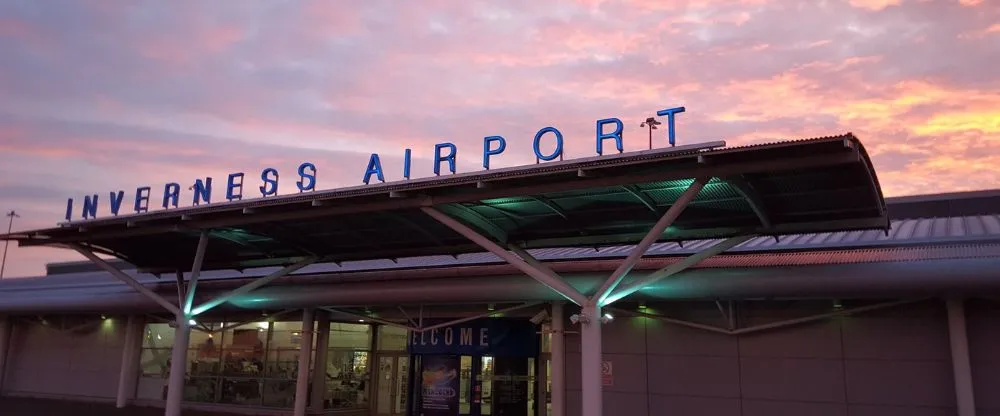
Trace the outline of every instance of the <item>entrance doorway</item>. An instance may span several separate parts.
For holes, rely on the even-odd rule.
[[[377,364],[377,373],[378,377],[376,395],[374,416],[405,416],[407,407],[407,390],[410,360],[408,355],[404,353],[390,353],[386,354],[379,354]]]

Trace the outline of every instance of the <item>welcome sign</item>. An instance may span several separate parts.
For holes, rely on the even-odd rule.
[[[549,126],[538,130],[533,137],[532,149],[539,162],[562,159],[564,151],[564,136],[559,129]],[[597,155],[604,155],[605,144],[610,141],[619,154],[624,151],[622,134],[625,124],[618,118],[597,119],[594,146]],[[452,142],[434,144],[433,169],[434,175],[440,175],[444,164],[448,172],[455,174],[458,149]],[[483,169],[489,170],[492,159],[498,157],[506,151],[507,141],[502,135],[484,136],[481,153]],[[313,163],[305,162],[300,164],[296,170],[298,178],[295,183],[299,193],[317,190],[317,167]],[[213,177],[197,178],[190,187],[192,205],[212,204],[213,186]],[[279,173],[277,169],[269,167],[260,172],[257,190],[262,198],[277,196]],[[225,184],[225,201],[243,200],[244,192],[247,176],[243,171],[229,174]],[[149,212],[154,189],[149,186],[140,186],[131,194],[130,207],[135,214]],[[378,153],[372,153],[362,175],[362,182],[367,185],[374,179],[385,183],[384,168]],[[166,183],[159,194],[162,209],[178,208],[181,195],[181,185],[177,183]],[[79,212],[80,217],[85,220],[97,218],[102,201],[99,194],[84,195]],[[667,116],[667,138],[670,146],[676,145],[675,116],[685,111],[683,106],[656,111],[657,116]],[[125,199],[125,190],[108,192],[107,212],[114,216],[121,214]],[[404,180],[410,180],[412,153],[408,148],[403,151],[404,159],[402,169]],[[66,204],[65,219],[70,222],[77,213],[73,199],[69,198]],[[554,143],[554,150],[548,153],[542,151],[543,141]]]

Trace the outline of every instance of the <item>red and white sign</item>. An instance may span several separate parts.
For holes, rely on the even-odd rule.
[[[602,386],[613,386],[613,366],[611,361],[601,361],[601,366]]]

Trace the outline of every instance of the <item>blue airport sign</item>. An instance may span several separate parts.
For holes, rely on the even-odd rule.
[[[533,138],[532,147],[536,158],[540,161],[550,161],[563,158],[564,136],[557,128],[549,126],[538,130]],[[608,140],[620,154],[624,151],[622,135],[624,124],[619,118],[607,118],[596,121],[595,148],[597,155],[603,155]],[[455,174],[458,149],[455,144],[446,142],[434,144],[433,173],[440,176],[444,164],[448,172]],[[505,152],[508,144],[503,136],[484,136],[482,150],[482,167],[489,171],[491,160]],[[299,192],[315,191],[317,186],[317,168],[313,163],[305,162],[298,166],[296,186]],[[277,196],[279,171],[269,166],[260,172],[257,190],[263,198]],[[213,178],[196,179],[189,188],[192,192],[192,205],[210,204],[212,200]],[[225,186],[225,197],[227,201],[242,200],[244,196],[244,186],[247,175],[242,172],[228,174]],[[142,186],[135,189],[131,202],[132,211],[137,214],[149,211],[153,191],[151,186]],[[160,200],[162,209],[179,208],[182,186],[178,183],[166,183],[163,188]],[[384,170],[378,153],[372,153],[362,177],[362,182],[367,185],[374,179],[380,182],[385,182]],[[676,107],[657,111],[657,116],[667,116],[667,137],[670,147],[676,144],[675,126],[675,115],[685,111],[685,107]],[[84,195],[79,215],[84,219],[92,219],[98,217],[100,194]],[[125,190],[109,192],[108,212],[115,217],[121,213],[125,199]],[[403,177],[409,181],[411,170],[411,149],[404,149]],[[65,219],[70,222],[76,212],[73,198],[69,198],[66,204]],[[553,141],[556,148],[547,154],[541,150],[543,141]]]

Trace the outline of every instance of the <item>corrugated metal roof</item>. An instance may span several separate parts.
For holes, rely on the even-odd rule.
[[[886,248],[925,245],[973,245],[1000,241],[1000,215],[985,215],[945,218],[924,218],[893,221],[888,235],[878,230],[828,233],[788,235],[777,237],[756,237],[741,244],[726,253],[747,255],[752,254],[772,256],[776,253],[786,252],[825,252],[851,250],[851,257],[842,257],[838,262],[868,262],[858,248]],[[299,274],[367,271],[419,268],[500,264],[505,262],[493,253],[484,252],[449,256],[433,256],[402,258],[395,262],[388,260],[351,261],[340,264],[316,264],[300,269]],[[634,245],[593,248],[552,248],[527,250],[541,261],[565,261],[619,258],[628,256]],[[685,256],[696,253],[722,240],[697,240],[680,245],[676,243],[656,243],[645,254],[649,257]],[[953,248],[951,252],[939,251],[941,256],[961,255]],[[748,256],[743,256],[747,265],[761,261]],[[871,251],[870,256],[884,256],[886,251]],[[278,268],[260,268],[261,272]],[[219,273],[232,277],[233,273]],[[724,267],[743,267],[734,265]]]

